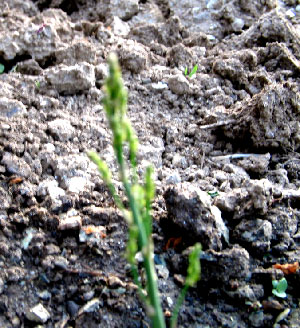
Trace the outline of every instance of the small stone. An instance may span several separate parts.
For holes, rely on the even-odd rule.
[[[131,40],[126,40],[128,41],[123,40],[121,45],[119,49],[117,50],[119,58],[120,58],[121,65],[125,68],[134,73],[139,73],[147,67],[148,61],[148,54],[145,48],[145,47],[138,43]]]
[[[163,265],[157,265],[155,266],[156,268],[158,277],[164,279],[164,280],[168,279],[169,275],[169,270]]]
[[[300,4],[298,4],[295,9],[297,12],[300,12]]]
[[[79,193],[85,191],[88,185],[87,177],[75,176],[66,180],[65,183],[67,190],[73,193]]]
[[[121,36],[125,36],[129,33],[130,29],[129,25],[118,17],[116,16],[114,16],[112,22],[110,23],[111,31],[116,35]]]
[[[58,182],[55,180],[45,180],[40,183],[37,190],[37,195],[40,196],[44,197],[48,194],[52,200],[54,202],[60,201],[59,200],[60,197],[65,195],[65,191],[62,188],[58,187]]]
[[[27,311],[25,314],[27,319],[38,323],[45,323],[49,320],[50,316],[50,314],[44,306],[40,303]]]
[[[232,25],[233,31],[238,32],[242,31],[243,28],[245,23],[243,19],[239,18],[235,18],[233,22],[232,21]]]
[[[109,277],[107,281],[108,286],[111,288],[125,287],[126,285],[121,279],[115,276],[109,276]]]
[[[69,263],[67,259],[62,256],[57,256],[56,258],[55,256],[54,262],[55,266],[59,268],[60,269],[67,269],[68,267],[68,263]]]
[[[13,174],[18,176],[21,177],[27,178],[29,177],[31,173],[31,169],[30,167],[23,159],[16,156],[8,152],[5,152],[2,157],[1,164],[5,165],[6,169],[9,174]]]
[[[264,325],[264,315],[263,311],[258,311],[256,312],[252,312],[249,316],[249,320],[251,323],[252,327],[263,327]]]
[[[0,116],[4,116],[10,118],[17,115],[21,115],[25,113],[26,113],[26,108],[24,105],[24,104],[17,100],[11,99],[9,99],[5,97],[0,97]]]
[[[187,161],[185,157],[178,154],[175,154],[172,160],[172,163],[174,167],[179,168],[187,168],[188,166],[188,165]]]
[[[82,222],[82,218],[78,215],[76,216],[66,217],[61,220],[58,227],[58,230],[76,230],[81,228]]]
[[[167,83],[159,81],[160,82],[155,83],[151,83],[151,88],[154,90],[161,90],[168,89],[168,87]]]
[[[66,141],[74,137],[75,132],[75,128],[70,124],[69,120],[63,119],[57,119],[48,123],[48,129],[51,135],[55,138],[62,141]]]
[[[115,0],[111,0],[110,2],[110,6],[111,12],[113,16],[117,16],[123,20],[128,20],[138,13],[139,9],[139,1],[137,0],[129,0],[125,1]]]
[[[286,11],[286,13],[287,17],[291,19],[292,18],[296,16],[295,10],[292,8],[290,8],[290,9]]]
[[[0,294],[2,294],[4,290],[5,284],[2,278],[0,278]]]
[[[177,184],[181,182],[181,178],[178,172],[174,171],[176,172],[174,172],[168,176],[166,178],[166,183],[169,184]]]
[[[173,308],[172,307],[174,303],[171,297],[168,296],[166,299],[167,303],[169,307],[169,308]]]
[[[51,293],[47,290],[43,290],[45,291],[40,291],[42,292],[38,293],[39,298],[46,301],[51,299]]]
[[[51,143],[48,143],[44,144],[44,149],[46,152],[53,153],[55,150],[55,146]]]
[[[94,297],[95,293],[94,290],[92,290],[83,294],[83,298],[85,301],[89,301],[90,300]]]
[[[178,75],[172,76],[170,77],[168,81],[168,85],[171,91],[176,94],[179,95],[189,94],[190,92],[190,86],[188,80],[181,74],[176,74]]]
[[[79,310],[79,305],[73,301],[68,301],[67,304],[67,310],[70,315],[72,318],[76,316]]]
[[[99,299],[97,298],[95,298],[93,299],[87,303],[79,310],[78,315],[81,315],[83,313],[89,313],[93,312],[98,309],[101,303]]]
[[[87,90],[94,86],[95,86],[95,77],[94,66],[87,63],[82,62],[73,66],[67,66],[63,64],[54,67],[46,70],[45,74],[47,82],[51,85],[60,93],[70,94],[74,94],[77,92]]]

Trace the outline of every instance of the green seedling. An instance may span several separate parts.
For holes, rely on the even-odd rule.
[[[213,198],[219,195],[219,192],[217,191],[209,191],[207,192],[208,194],[209,195]]]
[[[5,69],[5,66],[4,65],[0,63],[0,73],[1,75],[4,71]]]
[[[13,66],[9,72],[12,73],[16,73],[18,68],[18,67],[17,63],[15,66]]]
[[[272,282],[273,288],[272,293],[276,296],[280,298],[285,298],[287,297],[286,292],[285,292],[288,286],[287,282],[285,278],[280,279],[282,280],[276,281],[278,280],[273,280]]]
[[[193,75],[196,74],[196,73],[198,69],[198,65],[196,64],[193,68],[191,72],[189,74],[188,71],[188,67],[185,68],[185,70],[184,75],[190,77],[188,78],[192,78]]]
[[[179,311],[180,308],[185,298],[188,289],[196,284],[200,278],[201,272],[201,268],[199,258],[201,250],[201,246],[198,242],[197,244],[195,244],[193,249],[189,255],[189,264],[187,272],[187,276],[184,287],[183,288],[179,296],[172,315],[170,323],[170,328],[174,328],[177,326],[177,322]]]
[[[36,88],[39,89],[40,87],[40,81],[36,80],[35,83]]]
[[[153,169],[151,165],[146,169],[143,183],[139,183],[139,178],[137,174],[137,162],[136,158],[138,147],[138,139],[134,130],[127,116],[127,92],[124,87],[118,62],[116,55],[112,54],[109,58],[109,74],[105,84],[105,96],[103,100],[103,105],[112,134],[112,143],[119,169],[119,178],[123,185],[125,194],[127,198],[128,207],[124,205],[122,198],[117,192],[112,182],[112,175],[106,163],[94,152],[88,152],[88,156],[97,166],[103,180],[107,185],[114,200],[117,206],[127,221],[129,228],[129,239],[127,245],[126,257],[131,266],[132,275],[135,282],[138,287],[139,294],[144,304],[152,323],[152,327],[157,328],[165,328],[166,326],[161,304],[157,283],[157,277],[154,262],[154,247],[152,237],[152,224],[151,209],[155,194],[155,187],[153,177]],[[200,245],[196,244],[195,249],[190,253],[188,272],[185,285],[177,303],[172,321],[175,328],[177,319],[179,308],[183,301],[187,289],[195,284],[199,278],[200,272],[200,263],[199,259]],[[136,261],[136,253],[141,252],[143,259],[143,265],[146,276],[145,286],[140,282],[138,269]],[[126,146],[126,157],[124,148]]]

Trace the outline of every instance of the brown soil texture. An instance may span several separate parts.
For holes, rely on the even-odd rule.
[[[155,244],[155,260],[163,309],[168,321],[184,280],[190,246],[199,241],[204,249],[201,255],[202,276],[196,287],[189,290],[179,315],[178,327],[201,328],[300,327],[299,291],[300,285],[300,269],[286,275],[282,270],[273,268],[273,264],[291,264],[300,261],[300,83],[300,1],[188,0],[127,0],[11,0],[0,2],[0,62],[4,67],[0,82],[0,327],[89,327],[149,327],[150,323],[137,292],[124,256],[127,238],[127,226],[93,164],[87,157],[87,151],[96,150],[113,171],[118,192],[123,195],[111,144],[111,137],[101,102],[109,52],[118,54],[128,95],[128,114],[139,138],[138,170],[141,175],[150,161],[155,167],[156,197],[153,206],[153,237]],[[288,281],[287,298],[279,298],[272,294],[272,281],[284,278]],[[189,73],[197,63],[199,69],[191,78],[185,72]]]

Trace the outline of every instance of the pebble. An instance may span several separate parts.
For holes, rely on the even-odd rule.
[[[176,94],[178,95],[182,95],[187,94],[190,92],[190,86],[188,81],[182,74],[178,74],[174,76],[171,76],[168,80],[168,85],[171,91]]]
[[[158,277],[163,279],[166,280],[168,279],[169,275],[169,270],[163,265],[156,265],[155,268],[156,268]]]
[[[69,121],[70,120],[62,119],[57,119],[48,123],[48,127],[49,131],[54,137],[59,139],[61,141],[66,141],[72,138],[74,138],[73,137],[75,133],[75,129],[74,128]]]
[[[60,221],[58,228],[58,230],[75,230],[80,228],[82,224],[82,219],[79,215],[75,215],[77,216],[65,217],[61,220]]]
[[[76,316],[79,310],[79,305],[73,301],[68,301],[67,304],[67,310],[70,315],[72,318]]]
[[[286,13],[287,17],[291,19],[292,18],[296,16],[295,10],[292,8],[286,11]]]
[[[233,22],[232,23],[232,27],[235,32],[239,32],[242,31],[243,28],[245,23],[243,19],[239,18],[235,18]]]
[[[31,169],[30,167],[23,159],[16,156],[8,152],[5,152],[2,157],[1,164],[5,165],[6,169],[9,174],[14,174],[20,177],[28,178],[29,177],[31,173]]]
[[[169,184],[177,184],[181,182],[181,178],[178,172],[174,171],[173,173],[166,177],[166,183]]]
[[[38,293],[39,298],[46,301],[51,299],[51,294],[48,290],[44,290]]]
[[[251,322],[251,326],[254,327],[263,327],[264,319],[264,315],[263,311],[258,311],[256,312],[252,312],[249,316],[249,321]]]
[[[78,313],[78,315],[81,315],[83,313],[89,313],[93,312],[98,309],[101,304],[100,300],[97,298],[95,298],[93,299],[87,303],[82,307],[80,309]]]
[[[45,75],[47,82],[55,88],[58,92],[68,94],[74,94],[81,91],[87,90],[95,85],[95,75],[94,66],[84,62],[82,62],[73,66],[68,66],[61,64],[61,65],[50,68],[45,71]]]
[[[125,287],[126,285],[121,279],[115,276],[110,276],[107,281],[108,286],[111,288]]]
[[[26,318],[31,321],[33,321],[39,323],[45,323],[49,320],[50,316],[50,314],[46,308],[40,303],[35,306],[29,309],[25,314]]]

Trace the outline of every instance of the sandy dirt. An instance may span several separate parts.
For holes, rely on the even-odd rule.
[[[153,237],[155,244],[155,260],[163,308],[167,322],[184,281],[190,247],[197,241],[204,247],[201,256],[202,276],[197,286],[189,291],[180,313],[178,327],[195,328],[300,327],[299,291],[300,275],[297,264],[300,260],[300,95],[299,91],[300,53],[300,1],[186,0],[182,1],[164,0],[97,0],[12,0],[0,2],[0,63],[4,66],[0,81],[0,327],[90,328],[99,327],[150,327],[143,305],[139,300],[124,254],[127,238],[127,225],[116,208],[108,191],[86,154],[87,150],[96,150],[112,169],[118,192],[123,194],[111,145],[111,136],[101,103],[107,70],[106,58],[110,52],[117,52],[129,95],[128,114],[139,138],[139,174],[150,162],[155,166],[156,197],[153,206]],[[287,296],[281,299],[272,293],[272,281],[284,278],[288,281]],[[288,271],[274,264],[293,264]],[[199,68],[193,76],[186,76],[196,64]]]

